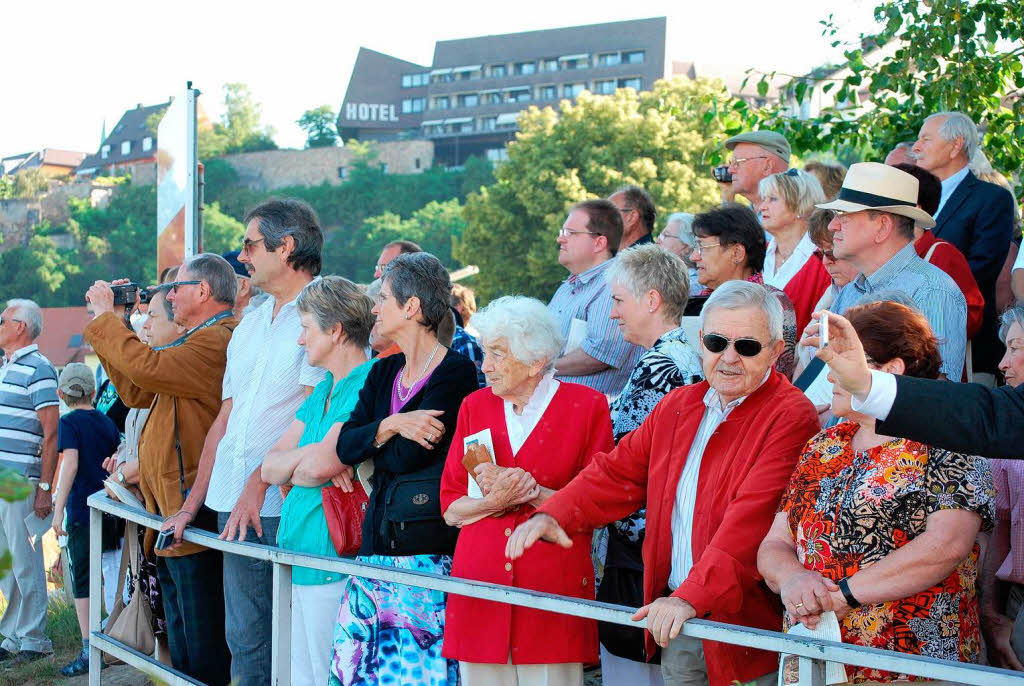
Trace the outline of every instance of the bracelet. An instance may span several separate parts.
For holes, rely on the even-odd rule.
[[[183,509],[181,509],[173,515],[172,514],[172,518],[177,516],[183,513],[189,515],[189,522],[194,521],[194,514],[190,511]]]
[[[845,598],[848,605],[853,609],[861,607],[861,604],[852,593],[848,583],[848,577],[843,577],[838,583],[839,588]]]

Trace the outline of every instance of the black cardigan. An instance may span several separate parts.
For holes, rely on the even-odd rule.
[[[446,431],[430,451],[414,441],[395,435],[379,449],[373,447],[380,422],[391,414],[390,409],[394,380],[405,363],[405,355],[400,353],[390,356],[374,364],[368,375],[353,412],[343,426],[337,442],[337,453],[342,463],[354,466],[368,459],[374,459],[374,472],[371,479],[372,489],[362,529],[363,540],[359,555],[393,555],[386,540],[381,535],[385,495],[389,486],[401,475],[415,474],[436,479],[437,483],[430,495],[437,498],[439,512],[439,490],[440,478],[456,426],[459,409],[464,398],[478,389],[475,364],[465,356],[449,350],[424,386],[405,405],[402,412],[424,409],[443,410],[439,419],[444,425]],[[424,553],[449,554],[453,552],[450,541],[438,541],[435,546],[426,540]]]

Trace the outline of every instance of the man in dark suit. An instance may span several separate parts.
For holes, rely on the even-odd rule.
[[[925,120],[913,149],[916,164],[939,177],[943,185],[933,235],[953,244],[965,255],[985,301],[982,328],[973,341],[973,363],[975,371],[995,374],[1003,351],[997,335],[996,283],[1008,252],[1014,225],[1014,200],[1012,194],[997,185],[982,181],[970,171],[969,163],[980,142],[977,127],[970,118],[960,112],[942,112],[930,116]]]
[[[851,393],[853,410],[880,420],[875,428],[878,434],[906,438],[952,451],[980,455],[991,458],[1024,459],[1024,385],[992,389],[981,385],[897,376],[869,368],[864,350],[854,329],[846,319],[836,314],[821,312],[829,317],[829,343],[816,353],[830,368],[830,379]],[[812,321],[805,331],[801,345],[819,347],[818,322]]]

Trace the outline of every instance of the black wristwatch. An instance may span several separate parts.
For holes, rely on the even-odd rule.
[[[838,583],[839,588],[845,598],[848,605],[853,609],[861,607],[861,604],[852,593],[848,583],[848,577],[843,577]]]

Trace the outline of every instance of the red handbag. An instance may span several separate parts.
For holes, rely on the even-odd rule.
[[[362,485],[355,480],[353,492],[347,493],[337,486],[326,486],[321,489],[322,503],[327,524],[332,542],[339,556],[354,556],[361,546],[361,530],[368,502],[368,498]]]

